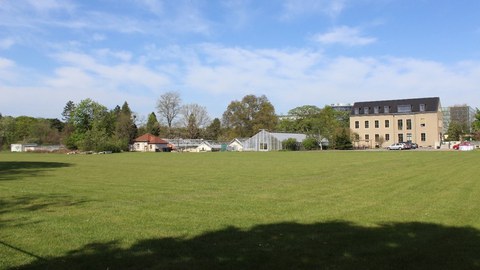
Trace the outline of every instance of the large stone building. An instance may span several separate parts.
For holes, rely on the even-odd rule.
[[[439,97],[424,98],[359,102],[355,102],[352,109],[350,117],[350,127],[354,135],[353,146],[370,148],[383,147],[400,142],[412,142],[416,143],[421,147],[439,147],[442,141],[443,116]]]

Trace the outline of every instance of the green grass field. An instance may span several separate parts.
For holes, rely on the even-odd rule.
[[[344,152],[327,151],[323,152],[223,153],[129,153],[106,155],[80,155],[0,153],[0,269],[273,269],[480,269],[480,152],[403,151],[377,152],[348,151]]]

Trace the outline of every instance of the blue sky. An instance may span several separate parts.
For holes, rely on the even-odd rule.
[[[156,100],[165,91],[179,91],[184,104],[196,103],[206,107],[211,117],[220,117],[232,100],[239,100],[246,94],[266,95],[281,115],[298,106],[311,105],[322,107],[327,104],[375,100],[440,96],[443,106],[462,104],[480,108],[480,0],[451,1],[403,0],[205,0],[100,0],[96,1],[46,0],[0,0],[0,114],[14,116],[59,117],[67,101],[90,98],[110,108],[127,101],[133,111],[144,117],[155,109]]]

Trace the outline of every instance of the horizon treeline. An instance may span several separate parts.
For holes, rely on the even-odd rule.
[[[151,112],[147,117],[140,116],[131,110],[127,101],[111,109],[89,98],[76,103],[68,100],[61,114],[63,118],[38,118],[27,116],[3,116],[0,112],[0,149],[8,150],[11,144],[20,143],[35,143],[41,145],[56,145],[60,144],[71,150],[94,151],[111,151],[115,152],[128,151],[130,145],[136,137],[148,133],[164,138],[171,139],[181,138],[188,139],[201,139],[219,141],[229,141],[235,138],[246,138],[252,136],[262,129],[280,132],[303,133],[307,135],[318,144],[323,138],[330,142],[331,147],[340,148],[343,143],[349,143],[350,139],[349,120],[349,113],[336,111],[328,106],[321,108],[311,105],[307,105],[295,108],[289,111],[288,117],[278,117],[275,112],[275,108],[266,96],[247,95],[240,100],[233,100],[227,107],[221,118],[211,119],[205,107],[197,104],[182,104],[179,92],[166,92],[157,99],[156,112]]]

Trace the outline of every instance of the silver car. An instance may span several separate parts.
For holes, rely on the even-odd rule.
[[[405,149],[405,144],[403,143],[396,143],[394,144],[393,144],[387,147],[387,149],[392,150],[401,150]]]

